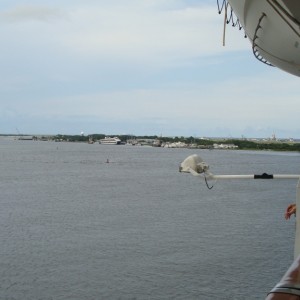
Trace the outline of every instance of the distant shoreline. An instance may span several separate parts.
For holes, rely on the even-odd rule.
[[[144,136],[114,135],[108,135],[118,137],[124,145],[141,146],[147,146],[171,148],[211,149],[250,150],[261,150],[284,151],[293,151],[300,152],[300,140],[284,139],[250,139],[240,138],[242,139],[234,138],[210,138],[182,137]],[[0,134],[0,137],[10,137],[16,140],[22,140],[66,142],[77,142],[93,144],[93,143],[97,143],[107,135],[103,134],[81,135],[40,135]]]

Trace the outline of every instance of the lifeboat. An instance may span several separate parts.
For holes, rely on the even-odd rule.
[[[228,3],[244,30],[252,45],[253,52],[256,58],[265,63],[279,68],[296,76],[300,76],[300,1],[294,0],[228,0],[226,8],[228,8]]]

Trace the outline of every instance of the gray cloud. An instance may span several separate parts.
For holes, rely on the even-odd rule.
[[[25,5],[20,6],[16,6],[8,10],[0,12],[0,19],[5,22],[19,22],[34,21],[47,22],[65,17],[64,13],[61,9],[55,8],[49,6]]]

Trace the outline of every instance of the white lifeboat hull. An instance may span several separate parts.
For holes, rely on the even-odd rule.
[[[293,75],[300,76],[300,1],[296,0],[228,0],[229,3],[239,20],[252,44],[262,57],[271,64]]]

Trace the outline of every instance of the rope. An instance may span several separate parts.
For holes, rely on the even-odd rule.
[[[223,46],[225,46],[226,30],[226,22],[228,25],[227,18],[227,8],[228,4],[226,4],[226,7],[224,16],[224,20],[223,33]]]
[[[220,0],[217,0],[218,12],[220,15],[223,11],[223,10],[225,11],[224,20],[223,39],[223,46],[225,46],[225,30],[226,24],[227,24],[231,23],[232,27],[236,27],[240,30],[244,29],[243,28],[239,20],[235,15],[234,12],[229,3],[227,0],[222,0],[221,5],[219,1]],[[244,35],[245,39],[247,37],[246,32]],[[230,11],[227,10],[230,9]]]
[[[219,0],[217,0],[218,12],[220,15],[223,9],[226,4],[226,0],[223,0],[222,4],[220,7]]]
[[[261,17],[260,17],[256,28],[255,31],[252,43],[252,50],[255,57],[256,58],[263,63],[269,66],[274,66],[266,60],[260,53],[258,49],[261,48],[257,45],[256,40],[259,39],[258,32],[261,28],[262,29],[261,25],[262,21],[266,16],[266,14],[264,13],[262,13]]]

